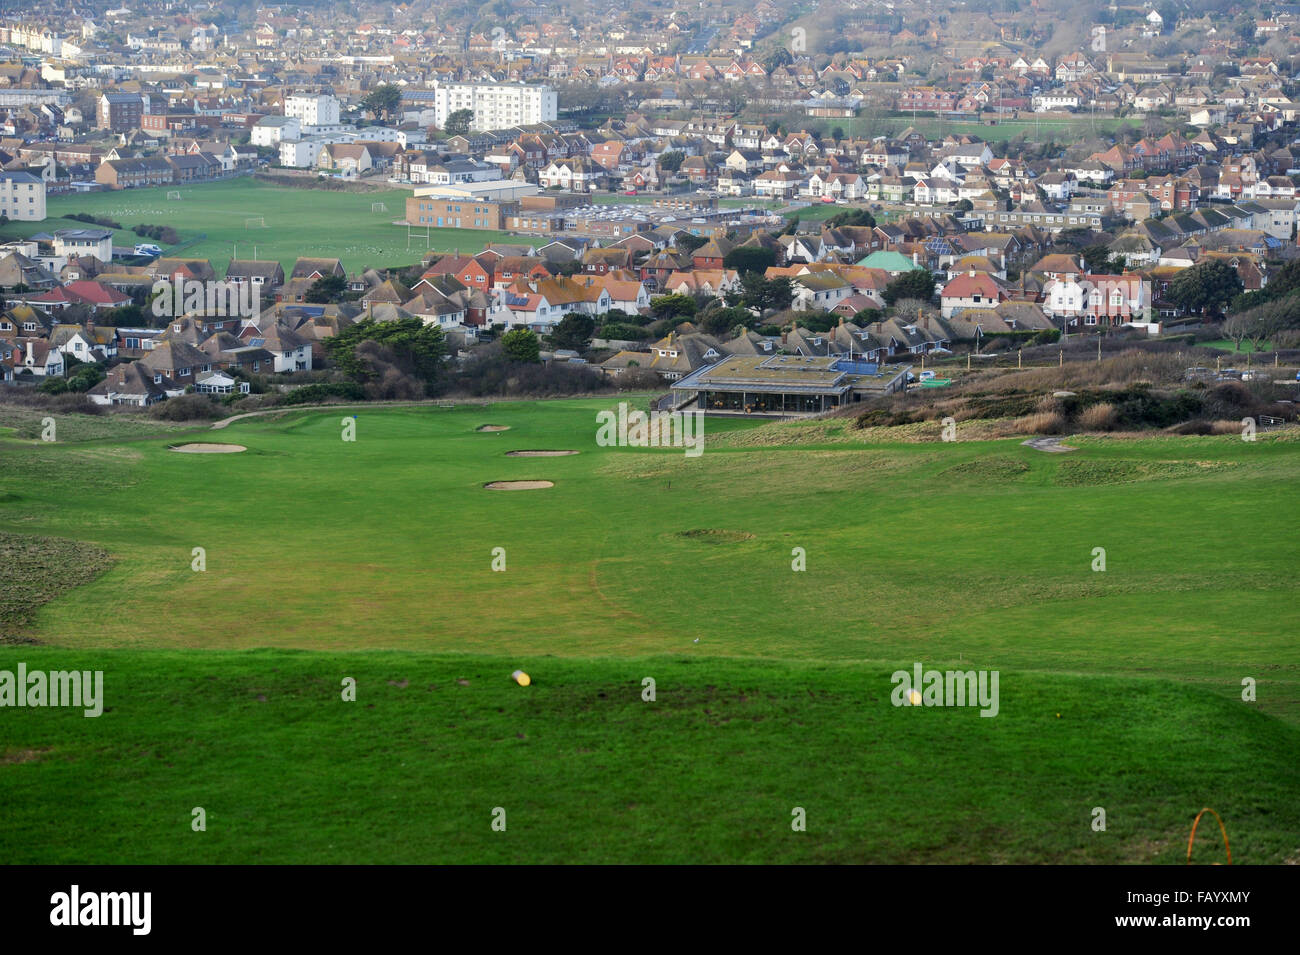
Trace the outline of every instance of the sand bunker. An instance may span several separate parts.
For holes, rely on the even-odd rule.
[[[171,447],[170,450],[185,453],[234,453],[243,452],[248,449],[244,446],[233,444],[203,443],[190,443]]]
[[[506,456],[511,457],[553,457],[573,455],[580,453],[578,450],[517,450],[508,452],[507,451]]]
[[[510,426],[494,425],[489,424],[487,425],[482,425],[475,430],[478,432],[498,432],[508,430]]]
[[[525,490],[550,488],[554,486],[553,482],[542,480],[523,480],[519,481],[497,481],[486,483],[484,488],[495,490]]]

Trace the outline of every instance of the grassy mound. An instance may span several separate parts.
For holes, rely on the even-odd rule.
[[[1225,817],[1236,862],[1273,864],[1294,856],[1300,823],[1300,769],[1294,759],[1300,731],[1246,704],[1157,680],[1090,678],[1003,671],[1000,715],[983,719],[975,708],[894,707],[890,701],[892,663],[813,667],[704,658],[589,661],[396,653],[354,654],[121,652],[113,656],[43,650],[25,654],[27,666],[105,668],[106,713],[94,720],[68,710],[13,710],[0,726],[0,781],[7,798],[0,848],[8,862],[299,863],[641,862],[944,863],[965,862],[1182,863],[1191,818],[1207,804]],[[190,831],[191,809],[206,810],[207,832]],[[795,806],[807,812],[807,832],[790,829]],[[519,666],[536,680],[522,689],[508,677]],[[343,678],[356,679],[356,702],[341,700]],[[1092,810],[1107,812],[1107,831],[1091,831]],[[496,806],[506,810],[506,832],[489,827]],[[644,678],[656,679],[655,702],[642,700]]]

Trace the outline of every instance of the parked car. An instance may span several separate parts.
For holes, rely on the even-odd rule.
[[[161,256],[163,251],[161,247],[155,244],[137,244],[134,249],[134,255],[156,257]]]

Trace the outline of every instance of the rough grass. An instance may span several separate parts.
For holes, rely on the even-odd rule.
[[[102,549],[79,541],[48,537],[21,535],[0,531],[0,566],[3,570],[3,583],[0,587],[0,644],[37,642],[29,627],[41,606],[66,594],[75,587],[93,580],[111,566],[112,561],[108,553]]]
[[[46,418],[54,419],[56,440],[65,443],[89,441],[107,438],[127,438],[160,435],[194,428],[193,424],[160,421],[149,416],[143,411],[138,412],[124,409],[114,409],[100,415],[89,415],[74,413],[61,413],[40,408],[0,403],[0,438],[8,436],[36,441],[41,440]]]

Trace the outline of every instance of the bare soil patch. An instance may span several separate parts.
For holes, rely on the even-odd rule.
[[[575,455],[581,453],[576,450],[518,450],[505,453],[509,457],[553,457]]]
[[[476,430],[478,432],[497,432],[509,430],[510,426],[495,425],[489,424],[479,426]]]
[[[492,490],[525,490],[550,488],[554,486],[553,482],[542,480],[519,480],[515,481],[496,481],[485,483],[484,488]]]

